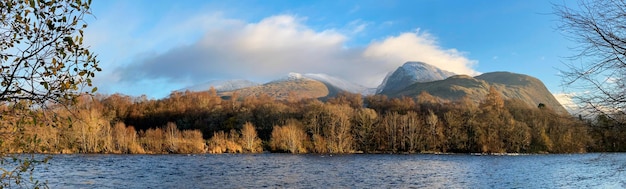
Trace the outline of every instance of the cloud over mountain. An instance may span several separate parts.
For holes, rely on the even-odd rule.
[[[365,50],[364,55],[370,58],[377,58],[389,64],[397,64],[400,62],[415,61],[424,62],[435,66],[441,69],[450,71],[458,74],[475,75],[480,74],[471,67],[478,62],[477,61],[466,58],[464,54],[455,49],[444,49],[438,45],[434,37],[427,33],[420,33],[419,30],[414,33],[404,33],[397,36],[392,36],[380,42],[374,42]]]
[[[476,62],[465,57],[463,53],[455,49],[446,49],[438,45],[435,38],[430,34],[418,31],[402,33],[397,36],[390,36],[384,39],[373,41],[365,47],[350,47],[346,45],[350,38],[349,34],[340,33],[338,29],[329,29],[317,31],[305,24],[306,19],[290,15],[278,15],[266,18],[254,23],[248,23],[231,19],[212,17],[199,23],[198,29],[204,30],[202,37],[192,43],[175,46],[160,52],[146,51],[150,55],[145,55],[115,69],[116,76],[122,83],[138,83],[146,80],[171,82],[190,85],[218,79],[244,78],[259,82],[269,81],[291,72],[312,73],[323,73],[336,76],[369,87],[375,87],[380,84],[387,73],[408,61],[422,61],[438,67],[458,73],[474,75],[478,73],[471,68]],[[189,27],[187,22],[184,27]]]

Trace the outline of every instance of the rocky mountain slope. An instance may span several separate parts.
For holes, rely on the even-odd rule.
[[[563,113],[567,112],[563,107],[549,91],[541,81],[536,78],[526,75],[507,72],[492,72],[473,77],[462,75],[453,76],[443,80],[427,82],[421,82],[415,83],[401,90],[388,92],[383,91],[383,94],[393,97],[408,96],[417,96],[423,91],[427,92],[434,96],[447,100],[458,100],[465,96],[467,96],[477,102],[480,102],[488,92],[489,88],[493,87],[502,94],[505,99],[519,99],[531,106],[536,107],[541,103],[554,110]]]

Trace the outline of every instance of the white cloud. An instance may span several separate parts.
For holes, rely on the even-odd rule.
[[[382,41],[378,42],[373,42],[364,52],[365,57],[377,59],[393,65],[394,62],[419,61],[434,65],[442,69],[454,72],[460,74],[475,75],[480,74],[471,67],[478,62],[477,61],[466,58],[465,54],[455,49],[444,49],[438,45],[435,38],[430,34],[426,32],[417,32],[403,33],[398,36],[389,37]]]
[[[556,93],[558,94],[553,94],[553,95],[557,100],[569,113],[574,114],[579,112],[579,108],[577,104],[573,101],[572,96],[573,98],[574,93]]]
[[[474,75],[478,73],[471,68],[477,62],[469,59],[456,49],[445,49],[439,46],[433,36],[424,32],[411,32],[389,37],[380,41],[375,41],[365,47],[345,47],[351,33],[345,34],[336,29],[316,31],[304,24],[307,19],[288,15],[271,16],[254,23],[247,23],[241,20],[223,18],[218,13],[210,15],[197,15],[175,25],[157,24],[154,32],[135,40],[147,40],[145,48],[133,47],[144,51],[140,57],[137,53],[128,59],[128,63],[110,71],[111,78],[119,78],[119,82],[113,81],[103,81],[108,85],[131,86],[153,82],[157,86],[170,87],[166,89],[165,94],[177,89],[171,87],[191,85],[217,79],[249,79],[259,82],[264,82],[284,76],[290,72],[311,73],[324,73],[352,81],[370,87],[378,86],[386,74],[407,61],[422,61],[456,73]],[[199,29],[202,34],[196,40],[188,41],[178,35],[197,34]],[[368,25],[360,21],[355,26],[355,32]],[[168,40],[183,41],[166,47]],[[160,35],[157,31],[166,32]]]
[[[350,33],[355,34],[363,32],[367,27],[370,23],[362,21],[363,20],[357,19],[359,20],[355,20],[348,23],[347,26],[350,30]]]

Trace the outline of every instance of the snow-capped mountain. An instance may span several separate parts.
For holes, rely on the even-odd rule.
[[[185,90],[194,91],[204,91],[209,90],[212,86],[216,91],[221,92],[231,91],[235,90],[260,85],[260,84],[247,80],[241,79],[237,79],[239,80],[218,80],[212,81],[205,83],[188,87],[180,90],[178,91],[187,91]]]
[[[421,62],[407,62],[401,66],[393,72],[387,75],[383,81],[383,82],[377,89],[376,93],[395,91],[401,90],[406,87],[412,84],[416,83],[420,83],[441,80],[445,79],[451,76],[456,75],[455,73],[440,69],[434,66]]]
[[[275,83],[287,81],[302,80],[312,80],[321,82],[325,84],[330,87],[343,91],[347,91],[347,92],[359,94],[366,95],[374,94],[376,89],[368,88],[364,86],[355,83],[339,78],[325,74],[319,73],[308,73],[304,74],[292,72],[287,75],[287,76],[280,79],[269,82],[270,83]]]
[[[374,90],[355,83],[350,82],[342,79],[324,74],[317,74],[307,73],[309,74],[305,74],[301,75],[302,77],[319,81],[325,83],[325,84],[333,86],[341,90],[349,92],[358,94],[367,95],[374,94]]]
[[[287,81],[291,81],[305,79],[311,79],[306,77],[302,74],[293,72],[290,72],[288,75],[272,81],[268,82],[269,83],[275,83]]]

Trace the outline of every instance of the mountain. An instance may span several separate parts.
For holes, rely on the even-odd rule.
[[[458,100],[465,96],[467,96],[477,102],[481,101],[488,93],[489,87],[494,87],[506,99],[519,99],[530,106],[535,107],[542,103],[556,111],[562,113],[568,112],[564,108],[548,90],[545,86],[539,79],[526,75],[507,72],[492,72],[473,77],[462,75],[453,76],[443,80],[419,83],[415,83],[401,90],[388,92],[383,91],[383,94],[393,97],[406,96],[418,96],[423,90],[434,96],[447,100]]]
[[[448,71],[442,70],[434,66],[421,62],[407,62],[400,67],[399,67],[393,72],[387,75],[383,81],[383,83],[377,88],[377,93],[392,93],[401,90],[410,85],[414,83],[421,82],[419,83],[441,80],[445,79],[456,74]]]
[[[226,92],[219,93],[220,96],[231,96],[235,93],[237,93],[239,97],[254,96],[260,96],[262,93],[277,99],[287,99],[290,95],[294,95],[295,98],[320,98],[329,96],[330,92],[328,87],[322,82],[303,77],[301,74],[294,73],[290,73],[288,77],[270,82],[262,85],[248,87]]]
[[[316,80],[321,82],[325,84],[330,88],[334,88],[339,91],[344,91],[357,94],[367,95],[374,94],[375,90],[363,86],[358,84],[354,83],[335,77],[324,74],[314,74],[308,73],[301,75],[305,78]]]
[[[305,74],[295,73],[290,73],[285,77],[272,81],[262,85],[247,87],[231,91],[222,92],[220,95],[225,96],[230,96],[235,92],[237,92],[239,96],[244,96],[266,94],[272,97],[280,99],[284,99],[288,97],[290,92],[297,97],[295,98],[322,98],[335,96],[341,92],[347,92],[365,95],[374,94],[375,89],[368,88],[339,78],[324,74],[313,74],[309,73]]]
[[[247,80],[240,79],[238,80],[218,80],[212,81],[205,83],[188,87],[177,91],[204,91],[209,90],[212,86],[216,91],[221,92],[231,91],[235,90],[260,85],[260,84]]]

